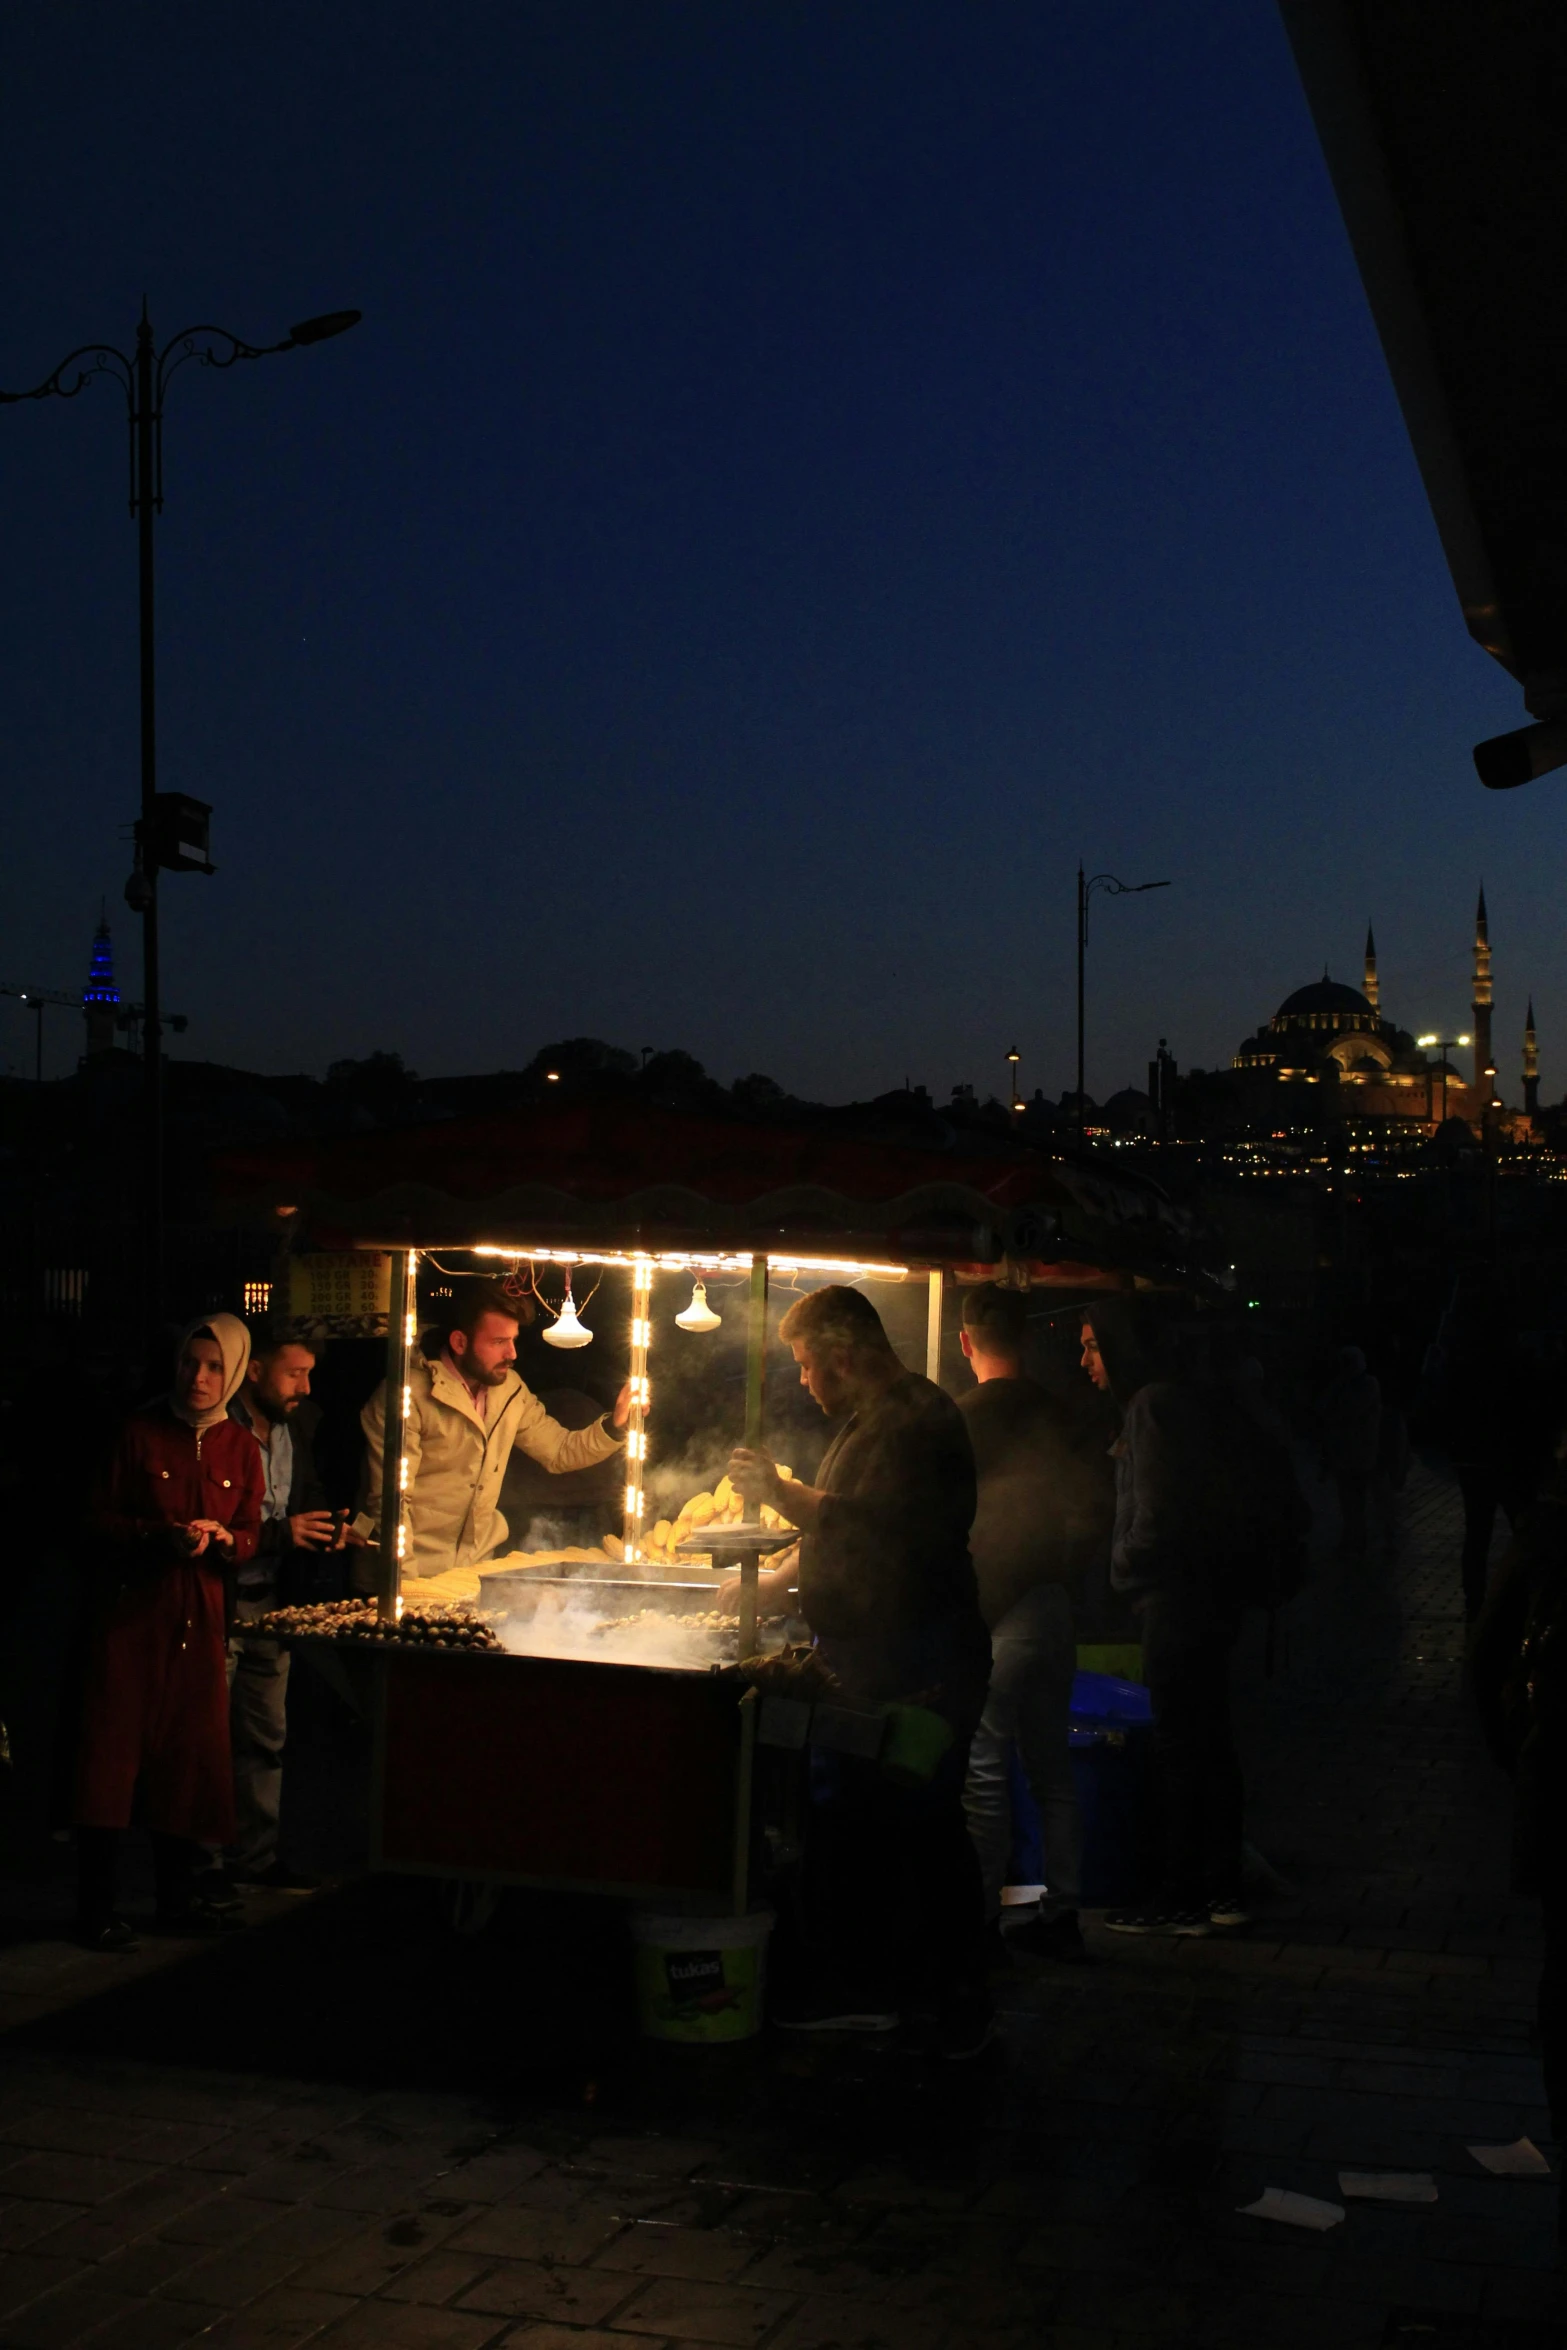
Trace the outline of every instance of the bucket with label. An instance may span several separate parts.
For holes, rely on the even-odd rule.
[[[645,2037],[707,2046],[743,2040],[756,2035],[762,2022],[766,1950],[775,1917],[769,1909],[739,1915],[637,1912],[632,1919],[638,2022]]]

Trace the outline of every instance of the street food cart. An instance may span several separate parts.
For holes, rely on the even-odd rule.
[[[225,1182],[246,1215],[270,1215],[296,1268],[326,1259],[341,1294],[378,1299],[386,1334],[387,1415],[373,1638],[333,1648],[333,1666],[356,1673],[374,1728],[372,1865],[386,1870],[616,1894],[669,1906],[748,1902],[755,1856],[754,1771],[760,1704],[734,1665],[756,1651],[758,1563],[793,1535],[735,1507],[657,1556],[647,1512],[660,1359],[678,1292],[687,1332],[717,1324],[693,1284],[723,1281],[745,1292],[744,1410],[714,1434],[727,1446],[764,1442],[770,1292],[834,1281],[924,1289],[923,1369],[939,1378],[945,1284],[998,1278],[1066,1290],[1131,1285],[1126,1257],[1167,1248],[1170,1232],[1149,1187],[1099,1185],[1017,1147],[975,1156],[875,1145],[824,1127],[739,1124],[612,1102],[361,1136],[226,1160]],[[421,1262],[447,1275],[481,1274],[562,1289],[560,1316],[577,1316],[572,1286],[614,1275],[630,1306],[619,1333],[630,1391],[618,1555],[596,1569],[557,1559],[491,1563],[483,1572],[485,1611],[501,1625],[534,1609],[541,1577],[613,1618],[630,1596],[662,1616],[710,1612],[714,1569],[741,1576],[740,1620],[730,1662],[618,1661],[612,1644],[593,1654],[528,1654],[526,1636],[497,1648],[399,1639],[408,1544],[403,1434]],[[1070,1252],[1118,1222],[1123,1228],[1096,1264]]]

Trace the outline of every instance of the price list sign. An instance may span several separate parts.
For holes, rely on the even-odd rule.
[[[289,1268],[289,1313],[294,1320],[363,1322],[387,1316],[390,1296],[390,1256],[385,1253],[362,1251],[306,1254],[292,1259]]]

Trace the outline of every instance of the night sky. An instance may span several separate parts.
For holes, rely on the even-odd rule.
[[[1539,1011],[1546,1099],[1563,1092],[1567,957],[1558,907],[1567,801],[1551,781],[1496,801],[1473,778],[1471,744],[1524,718],[1516,688],[1467,640],[1279,21],[1261,1],[1061,0],[559,0],[224,0],[14,0],[0,23],[0,201],[8,242],[0,385],[26,388],[82,340],[131,341],[144,290],[161,337],[203,319],[265,342],[315,311],[361,306],[352,336],[221,375],[187,369],[171,394],[159,546],[162,784],[212,800],[217,877],[166,881],[166,1001],[192,1018],[179,1052],[282,1072],[386,1047],[426,1074],[518,1065],[564,1034],[691,1050],[724,1080],[757,1068],[816,1098],[1000,1080],[1015,1039],[1026,1089],[1070,1084],[1075,862],[1174,886],[1100,911],[1091,948],[1089,1089],[1137,1082],[1160,1034],[1185,1064],[1212,1066],[1322,964],[1356,983],[1367,915],[1375,918],[1386,1011],[1410,1027],[1468,1026],[1470,916],[1482,872],[1490,901],[1502,1093],[1516,1101],[1525,992]],[[77,988],[105,894],[124,982],[139,992],[138,926],[120,901],[137,790],[135,563],[119,395],[100,384],[77,401],[0,410],[0,679],[8,820],[0,978]],[[3,1004],[0,1062],[31,1070],[31,1021]],[[64,1074],[81,1029],[59,1014],[49,1066]]]

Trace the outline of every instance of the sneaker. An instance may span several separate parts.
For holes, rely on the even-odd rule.
[[[1037,1918],[1009,1932],[1005,1938],[1010,1950],[1020,1951],[1030,1956],[1070,1964],[1087,1964],[1090,1956],[1082,1934],[1078,1914],[1074,1911],[1065,1911],[1049,1918]]]
[[[1125,1934],[1205,1937],[1214,1930],[1207,1910],[1147,1909],[1107,1912],[1103,1921],[1108,1930]]]
[[[237,1901],[231,1904],[219,1904],[199,1895],[194,1895],[174,1908],[160,1908],[154,1914],[154,1932],[163,1935],[194,1936],[217,1936],[244,1928],[243,1908]]]
[[[229,1873],[232,1882],[240,1886],[287,1894],[309,1895],[321,1889],[321,1880],[293,1869],[279,1859],[261,1868],[233,1867]]]
[[[132,1953],[140,1948],[139,1937],[125,1920],[115,1916],[79,1924],[76,1937],[83,1948],[98,1953],[120,1955]]]
[[[1209,1921],[1214,1928],[1221,1930],[1232,1930],[1243,1928],[1252,1922],[1253,1912],[1245,1897],[1236,1891],[1211,1897],[1208,1906]]]
[[[871,2034],[897,2031],[900,2019],[895,2011],[840,2002],[800,2000],[775,2002],[770,2018],[779,2029],[802,2032],[842,2031]]]
[[[936,2017],[929,2043],[931,2052],[950,2062],[969,2061],[979,2056],[995,2037],[997,2028],[996,2011],[988,1993],[981,1986],[950,1994],[943,2003]]]
[[[217,1867],[199,1872],[192,1881],[192,1892],[195,1898],[214,1909],[238,1912],[241,1907],[240,1897],[232,1877],[223,1867]]]

